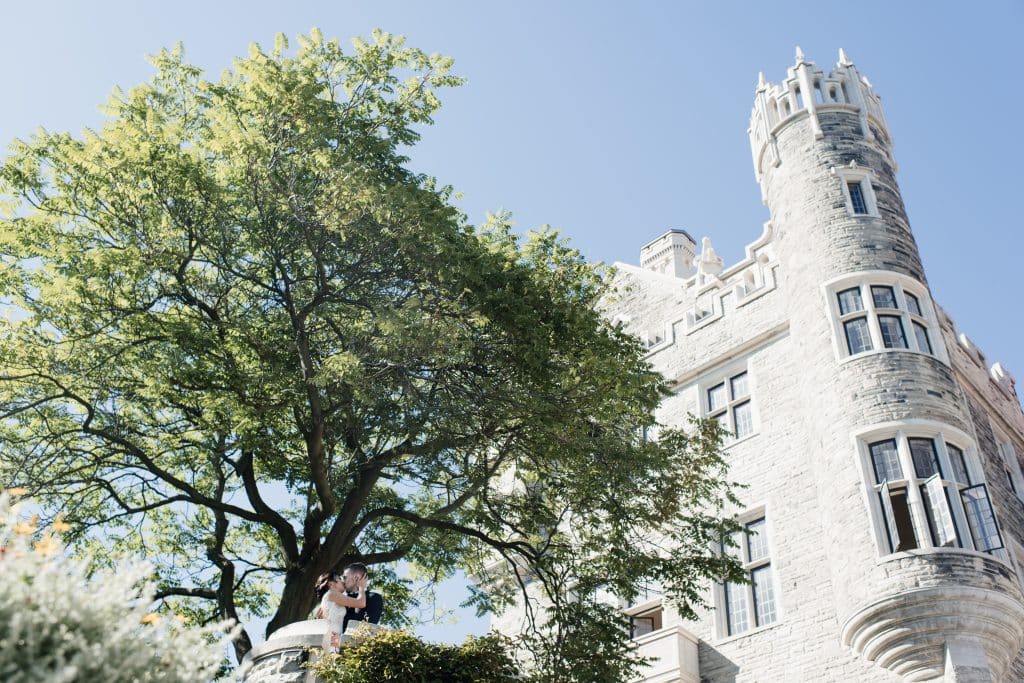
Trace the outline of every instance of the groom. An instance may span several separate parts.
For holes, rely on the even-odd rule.
[[[366,608],[347,608],[342,631],[346,630],[349,621],[366,621],[373,624],[379,624],[383,611],[383,598],[381,594],[369,589],[366,593]],[[364,577],[368,577],[368,569],[364,563],[352,563],[345,568],[342,575],[342,579],[346,593],[355,597],[357,583]]]

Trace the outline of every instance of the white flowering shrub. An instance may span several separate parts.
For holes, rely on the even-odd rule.
[[[60,540],[63,525],[59,520],[51,528],[39,529],[35,520],[19,519],[19,502],[9,493],[0,493],[0,681],[7,683],[47,683],[210,682],[224,660],[225,646],[233,634],[225,632],[229,623],[200,629],[186,627],[172,616],[168,618],[151,612],[154,586],[148,581],[152,571],[144,563],[124,563],[111,570],[90,575],[83,561],[68,557]]]

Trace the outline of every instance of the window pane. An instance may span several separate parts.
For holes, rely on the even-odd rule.
[[[864,310],[864,307],[861,295],[861,291],[859,287],[848,289],[837,293],[840,309],[840,313],[843,315],[854,312]]]
[[[747,401],[738,405],[733,409],[736,438],[743,438],[753,432],[752,409],[751,402]]]
[[[656,598],[663,596],[663,590],[660,582],[653,580],[644,580],[636,584],[637,594],[633,601],[633,605],[644,603]]]
[[[761,519],[747,524],[747,531],[748,557],[750,562],[756,562],[768,556],[768,550],[765,519]]]
[[[876,483],[880,484],[886,481],[898,480],[903,478],[895,439],[874,443],[869,446],[876,476]]]
[[[733,400],[746,396],[749,392],[747,380],[747,373],[745,372],[731,378],[731,392]]]
[[[733,440],[734,434],[729,423],[729,415],[728,411],[723,411],[715,415],[711,416],[718,424],[722,431],[723,435],[723,440],[727,442]]]
[[[917,476],[922,479],[926,479],[937,473],[941,473],[937,459],[934,442],[932,439],[918,438],[912,438],[908,440]]]
[[[971,483],[968,472],[964,455],[961,449],[951,444],[947,444],[947,450],[951,464],[953,479],[959,483],[967,485]]]
[[[844,327],[850,354],[856,354],[865,351],[873,350],[872,347],[868,325],[866,318],[858,318],[844,322]]]
[[[878,493],[879,500],[890,544],[890,551],[895,553],[900,544],[900,538],[899,531],[896,524],[891,495],[887,482],[882,484],[881,489]]]
[[[990,503],[985,484],[980,484],[961,491],[961,496],[963,501],[968,522],[976,549],[984,551],[994,550],[1003,547],[1003,545]]]
[[[723,556],[724,555],[738,559],[742,562],[742,551],[745,540],[743,532],[735,532],[727,537],[732,540],[732,545],[723,540],[721,546]]]
[[[725,384],[721,383],[707,390],[708,411],[714,411],[724,406],[727,400]]]
[[[922,497],[924,501],[934,546],[957,546],[957,535],[944,485],[937,475],[928,480],[921,488]]]
[[[755,622],[758,626],[771,623],[776,620],[771,565],[756,569],[752,573],[755,613]]]
[[[933,353],[932,349],[926,328],[919,323],[913,321],[913,326],[918,349],[920,351],[931,354]]]
[[[746,631],[749,627],[749,622],[747,609],[746,586],[741,584],[726,583],[724,587],[725,591],[728,634],[732,635]]]
[[[637,638],[662,628],[662,610],[659,608],[638,614],[630,617],[631,625],[631,638]]]
[[[631,638],[637,638],[652,632],[655,630],[653,617],[637,617],[635,616],[630,618],[631,624]]]
[[[907,302],[907,308],[910,313],[918,316],[922,316],[919,300],[916,296],[907,292],[903,292]]]
[[[856,182],[849,182],[847,186],[854,214],[868,214],[862,188],[860,181]]]
[[[876,308],[883,308],[894,309],[898,308],[893,288],[888,286],[872,286],[871,289],[873,301]]]
[[[908,348],[904,334],[901,317],[897,316],[880,315],[878,318],[883,340],[883,345],[887,348]]]

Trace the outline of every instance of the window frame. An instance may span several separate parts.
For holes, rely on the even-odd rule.
[[[870,215],[865,196],[863,183],[863,179],[847,179],[845,184],[850,200],[850,207],[853,215]],[[853,190],[856,189],[856,194]]]
[[[629,605],[623,601],[619,603],[621,611],[629,620],[629,631],[631,640],[636,640],[665,629],[665,620],[666,616],[663,602],[664,592],[660,585],[652,583],[642,585],[635,601]],[[642,633],[636,634],[636,620],[652,619],[652,630]]]
[[[830,173],[839,180],[847,216],[854,218],[880,218],[876,195],[873,188],[874,174],[872,169],[860,166],[852,162],[847,166],[830,168]],[[851,184],[859,186],[866,212],[856,212],[850,189]]]
[[[974,440],[962,431],[947,425],[923,420],[911,420],[863,430],[854,436],[873,534],[880,561],[907,554],[950,551],[980,553],[1009,563],[1006,539],[995,511]],[[965,492],[978,489],[982,490],[1002,545],[997,548],[983,548],[978,545],[975,526],[969,518]],[[894,440],[901,475],[899,479],[885,479],[876,467],[872,446]],[[925,475],[919,474],[911,443],[918,439],[931,441],[936,471]],[[892,501],[898,495],[904,495],[914,537],[912,546],[908,545],[897,527],[898,521]],[[954,456],[962,459],[968,481],[961,481],[958,469],[952,465]],[[934,500],[940,490],[943,498]]]
[[[937,315],[930,297],[924,285],[910,277],[888,271],[867,271],[835,279],[822,286],[827,302],[827,312],[832,322],[834,348],[840,362],[874,353],[909,352],[929,356],[949,365],[949,359],[943,342]],[[887,345],[882,323],[892,319],[898,319],[899,331],[904,345]],[[868,345],[855,351],[850,332],[853,323],[866,324]],[[890,288],[897,308],[878,305],[873,291],[877,288]],[[861,308],[847,310],[844,314],[840,296],[857,289]]]
[[[702,418],[717,419],[724,417],[724,427],[727,434],[722,444],[727,447],[751,437],[758,433],[758,419],[754,399],[754,383],[752,374],[746,364],[738,365],[731,365],[726,372],[717,372],[698,383],[700,413]],[[741,436],[737,435],[737,409],[749,406],[750,431]],[[746,393],[738,395],[734,392],[733,381],[742,376],[746,377]],[[711,404],[711,392],[720,388],[724,388],[724,402],[714,407]]]
[[[737,520],[744,528],[739,546],[726,548],[724,540],[718,544],[717,553],[739,553],[738,557],[750,582],[743,584],[730,584],[722,581],[716,582],[714,599],[715,611],[716,632],[720,640],[742,637],[779,624],[782,620],[779,598],[779,584],[773,563],[774,551],[773,540],[774,532],[770,525],[764,507],[741,515]],[[768,583],[771,593],[771,621],[764,621],[759,617],[756,587],[753,578],[754,572],[769,570]],[[741,597],[747,621],[746,629],[731,633],[731,617],[729,603],[730,586],[742,591]],[[756,559],[750,558],[750,541],[752,537],[748,530],[752,525],[763,522],[765,535],[764,554]]]

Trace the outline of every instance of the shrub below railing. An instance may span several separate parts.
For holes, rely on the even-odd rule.
[[[322,683],[424,683],[432,682],[459,683],[520,683],[523,679],[518,665],[511,654],[510,641],[496,634],[469,638],[461,645],[427,643],[404,631],[382,630],[372,633],[360,633],[357,629],[353,641],[336,654],[329,654],[310,665],[310,669]]]

